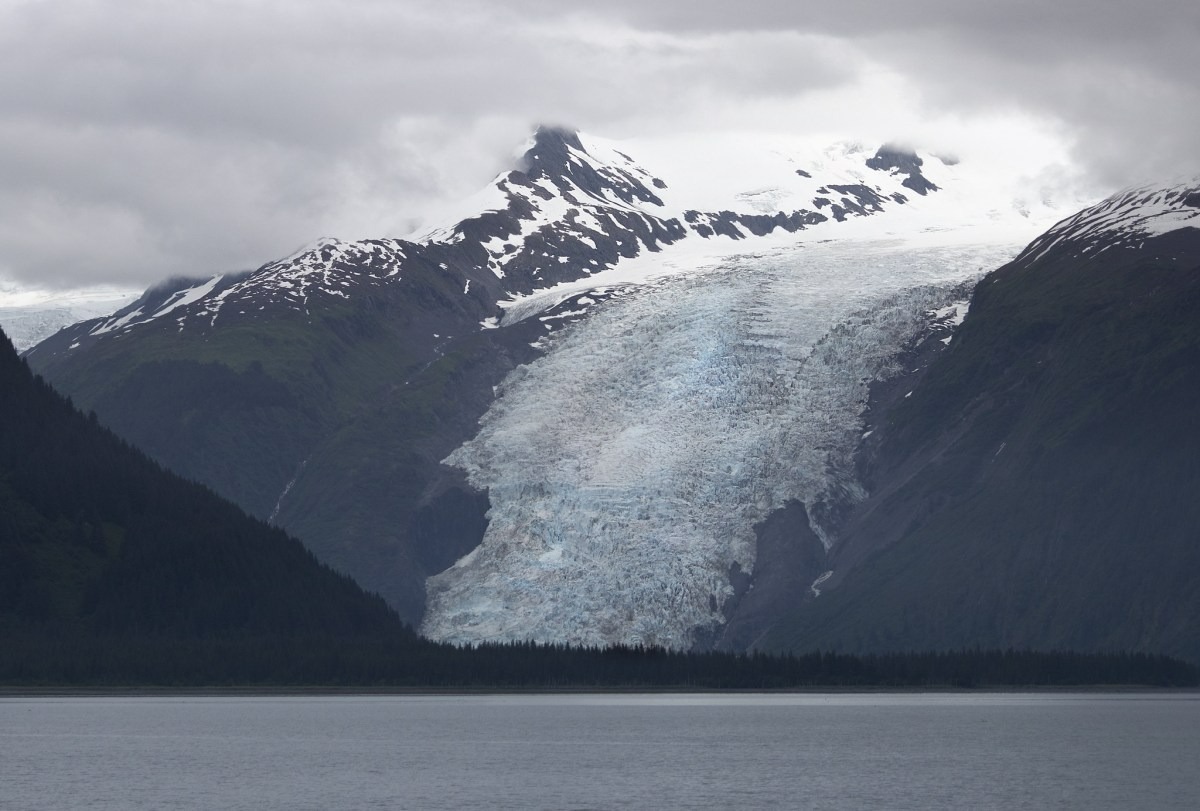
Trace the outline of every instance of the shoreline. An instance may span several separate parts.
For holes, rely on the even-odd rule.
[[[516,688],[490,687],[471,688],[457,687],[330,686],[322,685],[255,686],[251,685],[194,687],[166,686],[18,686],[2,685],[0,689],[0,700],[19,698],[169,698],[338,697],[386,697],[597,696],[790,696],[847,695],[1006,695],[1083,694],[1194,695],[1200,699],[1200,687],[1161,687],[1141,685],[1005,685],[970,687],[939,686],[921,687],[858,686],[854,687],[820,686],[775,689],[612,687]]]

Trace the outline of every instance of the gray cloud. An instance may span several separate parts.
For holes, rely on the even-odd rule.
[[[921,89],[921,102],[930,115],[969,113],[1001,109],[1023,110],[1052,120],[1073,143],[1076,155],[1102,185],[1118,185],[1165,174],[1200,172],[1194,135],[1200,124],[1200,83],[1196,80],[1195,53],[1200,37],[1200,5],[1191,0],[1061,0],[997,0],[981,3],[958,0],[913,0],[903,3],[863,0],[816,4],[776,0],[745,0],[734,5],[720,0],[697,0],[686,5],[610,0],[602,4],[607,13],[651,30],[685,32],[801,30],[844,38],[903,75]],[[526,7],[547,13],[556,5],[549,0],[524,0]]]
[[[856,0],[816,9],[790,2],[606,3],[582,13],[548,0],[422,2],[418,0],[180,2],[73,0],[0,0],[0,273],[32,285],[67,286],[104,281],[143,285],[167,276],[252,268],[321,235],[397,234],[437,200],[465,195],[508,164],[514,150],[537,122],[570,124],[616,137],[678,128],[811,127],[917,128],[924,118],[986,116],[1010,110],[1039,118],[1064,135],[1108,184],[1191,162],[1199,107],[1189,50],[1200,32],[1193,3],[1122,4],[967,3],[923,0],[902,4]]]

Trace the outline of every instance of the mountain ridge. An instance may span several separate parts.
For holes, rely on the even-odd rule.
[[[608,142],[561,130],[540,129],[519,168],[503,174],[471,205],[475,212],[421,239],[323,240],[244,276],[219,276],[157,289],[111,317],[70,327],[26,353],[31,365],[107,424],[171,469],[210,485],[260,518],[270,518],[305,541],[326,561],[383,595],[412,623],[424,612],[425,580],[471,549],[487,526],[488,499],[441,462],[473,434],[509,372],[545,354],[550,337],[655,274],[694,273],[698,255],[715,268],[739,251],[753,258],[759,244],[786,250],[836,237],[889,239],[923,222],[922,239],[945,240],[948,232],[935,230],[944,213],[962,208],[953,181],[960,168],[917,156],[841,145],[790,153],[774,146],[753,155],[730,152],[725,165],[702,152],[712,178],[654,172]],[[1009,206],[998,221],[1029,228],[1017,206]],[[991,208],[975,208],[969,213],[992,228]],[[927,180],[925,195],[903,184]],[[995,202],[976,190],[966,198]],[[672,163],[660,148],[654,159]]]
[[[866,217],[943,189],[920,173],[926,161],[915,153],[886,144],[870,157],[856,145],[839,152],[804,149],[810,161],[821,162],[824,175],[802,170],[779,171],[804,159],[780,154],[756,169],[774,180],[775,188],[738,192],[722,190],[715,211],[665,201],[656,194],[669,186],[612,144],[571,130],[541,126],[514,170],[503,173],[469,204],[475,210],[447,225],[427,228],[415,240],[395,238],[346,241],[327,237],[255,271],[157,283],[138,301],[108,317],[74,325],[35,348],[39,358],[84,346],[97,336],[128,330],[167,317],[181,327],[193,319],[212,328],[220,317],[237,320],[267,306],[304,310],[309,295],[347,299],[356,290],[404,280],[402,272],[413,272],[426,282],[430,271],[441,271],[484,311],[503,299],[563,282],[578,281],[646,251],[654,253],[689,236],[738,240]]]

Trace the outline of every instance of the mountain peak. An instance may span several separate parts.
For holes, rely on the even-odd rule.
[[[548,158],[557,154],[565,157],[567,150],[571,148],[581,151],[586,151],[580,139],[578,129],[545,125],[539,125],[532,136],[532,144],[525,154],[531,159],[537,159]]]
[[[533,176],[540,171],[544,173],[561,174],[569,165],[572,150],[581,153],[586,153],[577,130],[566,128],[543,125],[536,129],[528,147],[518,162],[517,171]]]
[[[647,203],[662,207],[663,201],[642,182],[647,179],[639,176],[645,174],[627,154],[615,153],[607,159],[591,154],[577,130],[543,125],[538,127],[534,134],[532,144],[522,157],[518,170],[532,181],[547,180],[562,189],[573,187],[586,194],[602,200],[618,200],[626,204]]]
[[[930,191],[936,191],[939,187],[927,179],[922,173],[923,160],[911,149],[893,144],[885,144],[878,149],[874,156],[866,161],[868,168],[907,176],[901,185],[910,189],[923,196]]]

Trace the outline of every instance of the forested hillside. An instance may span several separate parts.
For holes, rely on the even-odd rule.
[[[318,563],[302,545],[279,530],[252,519],[205,488],[168,473],[85,416],[31,373],[5,337],[0,344],[0,626],[5,633],[72,634],[210,639],[228,637],[412,637],[381,599],[366,594],[349,579]]]

